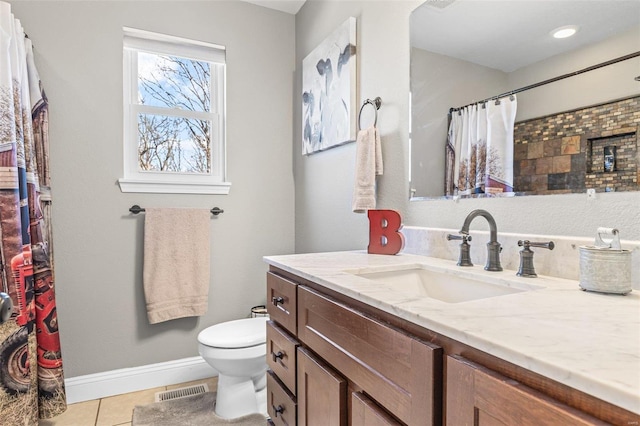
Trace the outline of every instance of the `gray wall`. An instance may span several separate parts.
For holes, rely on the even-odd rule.
[[[308,0],[296,16],[296,72],[295,76],[293,157],[296,186],[296,252],[312,252],[367,248],[368,239],[368,221],[366,215],[353,213],[351,209],[356,145],[352,143],[308,156],[301,156],[301,65],[303,58],[337,27],[351,15],[357,18],[358,109],[364,99],[380,96],[382,100],[377,126],[381,135],[384,164],[384,176],[378,182],[378,208],[391,208],[405,211],[408,204],[409,52],[408,18],[411,10],[419,5],[420,1],[336,1]]]
[[[479,101],[508,90],[507,74],[501,71],[443,55],[412,47],[411,52],[411,106],[410,113],[413,118],[411,122],[411,191],[413,197],[438,197],[444,195],[445,160],[445,149],[448,131],[448,112],[450,107],[462,107],[475,101]]]
[[[421,1],[397,1],[341,2],[311,0],[306,3],[296,17],[296,95],[294,101],[294,158],[296,185],[296,250],[301,251],[318,251],[340,249],[365,249],[368,241],[368,224],[366,218],[350,211],[355,148],[351,144],[308,157],[300,156],[300,64],[302,59],[328,34],[349,16],[358,17],[358,39],[360,100],[381,95],[383,102],[379,119],[386,173],[380,178],[378,207],[397,209],[403,214],[405,225],[459,229],[469,211],[484,207],[495,216],[500,231],[592,237],[597,226],[619,227],[622,238],[640,240],[640,192],[599,194],[590,201],[585,194],[522,197],[506,199],[466,200],[437,200],[409,202],[408,163],[409,71],[410,57],[408,24],[410,13]],[[480,220],[471,225],[476,229],[487,229]]]
[[[251,307],[265,302],[265,265],[261,256],[294,251],[294,197],[291,150],[292,130],[292,74],[294,67],[294,16],[245,3],[220,1],[202,2],[179,1],[137,2],[103,1],[14,1],[11,7],[35,45],[35,57],[50,103],[50,128],[57,299],[65,373],[69,377],[196,356],[198,331],[212,324],[248,316]],[[226,45],[227,49],[227,120],[228,178],[233,184],[229,195],[139,194],[121,193],[116,182],[123,174],[122,131],[122,26],[137,28]],[[127,209],[134,204],[149,207],[223,208],[225,213],[211,220],[212,271],[208,312],[204,317],[181,319],[150,326],[147,321],[141,280],[143,215],[131,216]]]
[[[516,122],[583,107],[595,105],[640,94],[640,84],[633,78],[640,74],[640,56],[611,65],[518,94],[518,110]],[[640,47],[640,25],[628,31],[600,42],[563,55],[558,55],[515,71],[508,75],[510,87],[523,87],[550,78],[574,72],[581,69],[638,51]]]

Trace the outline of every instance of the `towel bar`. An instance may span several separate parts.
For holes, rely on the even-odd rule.
[[[358,116],[358,130],[361,130],[361,118],[362,112],[365,106],[368,104],[372,105],[374,107],[375,115],[374,124],[372,125],[376,126],[377,122],[378,114],[378,110],[380,109],[381,103],[382,102],[380,97],[376,97],[376,98],[372,100],[370,99],[366,99],[363,103],[360,109]]]
[[[136,214],[143,212],[146,210],[138,205],[133,205],[129,210],[131,213]],[[213,207],[210,211],[214,216],[218,216],[220,214],[224,212],[224,210],[217,207]]]

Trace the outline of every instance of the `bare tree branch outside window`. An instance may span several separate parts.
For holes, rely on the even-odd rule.
[[[207,62],[177,57],[139,52],[138,81],[139,104],[165,109],[167,114],[138,114],[138,149],[139,169],[145,171],[157,171],[199,173],[209,173],[211,169],[211,121],[177,114],[174,110],[200,112],[211,112],[211,65]]]

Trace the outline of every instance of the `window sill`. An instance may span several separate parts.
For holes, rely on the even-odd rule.
[[[127,179],[123,178],[118,180],[121,192],[126,193],[165,193],[200,194],[226,195],[230,192],[231,182],[211,183],[207,184],[199,183],[156,182]]]

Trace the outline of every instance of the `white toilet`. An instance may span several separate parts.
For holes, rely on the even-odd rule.
[[[253,413],[267,414],[266,387],[266,322],[269,317],[258,317],[225,322],[211,326],[201,331],[198,336],[199,353],[209,365],[216,369],[219,373],[215,411],[218,416],[227,419],[235,418]]]

